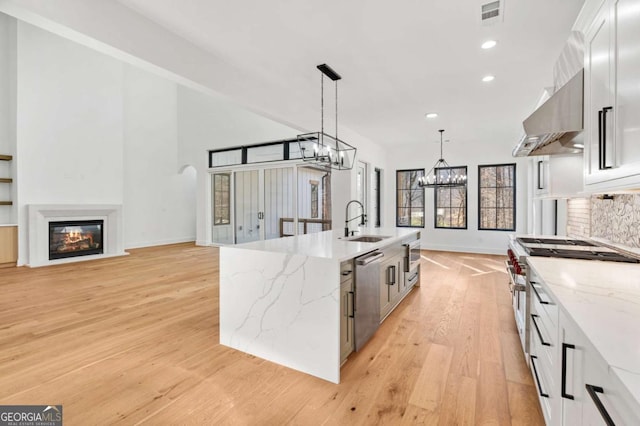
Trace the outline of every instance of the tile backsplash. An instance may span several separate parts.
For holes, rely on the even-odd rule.
[[[580,198],[568,200],[567,221],[567,235],[578,237],[596,237],[603,238],[612,242],[625,245],[631,247],[640,248],[640,194],[615,194],[611,200],[596,196],[589,198]]]
[[[591,217],[590,198],[575,198],[567,200],[567,235],[579,238],[588,238],[590,235],[590,219]]]

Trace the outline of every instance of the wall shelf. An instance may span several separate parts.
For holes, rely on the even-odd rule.
[[[0,161],[12,161],[14,156],[10,155],[0,154]],[[10,184],[14,182],[12,178],[8,178],[0,177],[0,183],[6,183]],[[13,201],[0,201],[0,206],[11,206],[13,205]]]

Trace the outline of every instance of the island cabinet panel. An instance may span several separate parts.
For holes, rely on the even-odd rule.
[[[221,344],[338,384],[340,372],[340,263],[327,259],[284,253],[243,249],[236,247],[223,247],[220,251],[220,340]]]
[[[398,246],[390,247],[384,250],[385,258],[381,265],[380,284],[380,320],[382,322],[399,302],[402,298],[401,285],[401,280],[404,276],[402,272],[404,261],[403,248],[399,244]]]
[[[347,358],[353,351],[355,347],[354,332],[354,307],[355,300],[353,276],[353,260],[341,262],[340,275],[341,284],[340,301],[340,343],[341,363],[345,362]]]

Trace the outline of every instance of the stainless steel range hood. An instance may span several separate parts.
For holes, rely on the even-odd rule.
[[[523,123],[525,134],[513,150],[513,156],[547,155],[580,153],[583,149],[580,133],[583,129],[583,70],[581,70],[558,90],[543,104],[532,113]]]

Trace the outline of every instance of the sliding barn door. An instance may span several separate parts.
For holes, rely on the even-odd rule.
[[[293,235],[294,225],[294,204],[295,191],[294,170],[291,166],[284,168],[264,169],[264,206],[263,213],[264,221],[265,239],[279,238],[283,236]]]
[[[260,178],[258,169],[257,170],[241,171],[234,172],[235,184],[235,219],[234,223],[236,243],[243,243],[260,240],[261,238],[260,192],[260,187],[259,182]]]

